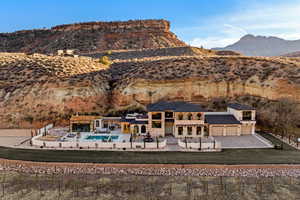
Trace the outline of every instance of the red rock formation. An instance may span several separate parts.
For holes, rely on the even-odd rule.
[[[56,53],[57,50],[62,49],[78,49],[80,54],[97,52],[105,50],[120,49],[131,49],[154,48],[184,46],[186,46],[186,44],[178,39],[170,30],[170,23],[165,20],[133,20],[135,21],[117,22],[98,22],[82,23],[56,26],[50,29],[44,29],[24,31],[20,31],[13,33],[0,34],[0,52],[21,52],[30,53],[34,52],[41,53]]]

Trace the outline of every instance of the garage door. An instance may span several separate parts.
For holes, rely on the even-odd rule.
[[[226,127],[226,135],[229,136],[237,136],[238,134],[238,128],[236,127]]]
[[[243,135],[247,135],[252,134],[252,125],[243,125],[241,130],[241,134]]]
[[[223,136],[223,128],[225,127],[219,127],[213,126],[212,128],[211,126],[211,131],[210,135],[213,136]]]

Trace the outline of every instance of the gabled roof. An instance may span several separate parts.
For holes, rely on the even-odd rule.
[[[233,104],[228,104],[228,107],[238,110],[254,110],[256,109],[252,107],[247,105],[244,105],[236,103],[231,103]]]
[[[147,110],[150,112],[161,111],[165,111],[182,112],[206,112],[206,110],[201,107],[201,105],[189,103],[188,102],[178,101],[173,102],[169,101],[159,101],[159,102],[151,104],[150,103],[147,107]]]
[[[233,115],[229,114],[225,114],[221,115],[219,114],[217,115],[205,115],[205,123],[212,124],[241,124]]]

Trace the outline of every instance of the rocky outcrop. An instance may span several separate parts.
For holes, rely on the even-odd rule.
[[[133,20],[135,21],[117,22],[95,22],[64,25],[57,26],[50,29],[43,29],[24,31],[20,31],[12,33],[4,33],[0,34],[0,52],[13,52],[36,53],[56,53],[57,50],[64,49],[76,49],[80,54],[93,53],[104,50],[125,49],[159,48],[166,47],[186,46],[186,44],[178,39],[170,30],[170,23],[165,20]]]
[[[98,60],[86,57],[73,58],[69,57],[48,56],[37,54],[33,55],[2,53],[0,57],[0,127],[28,127],[35,126],[41,123],[45,123],[63,119],[68,120],[71,114],[78,112],[90,112],[104,114],[109,110],[115,110],[135,106],[142,106],[162,99],[169,100],[182,100],[197,103],[203,103],[208,102],[212,99],[221,97],[232,99],[247,95],[260,97],[272,100],[276,100],[283,97],[288,97],[300,102],[300,61],[295,58],[261,58],[237,56],[217,56],[213,55],[152,57],[139,59],[121,60],[115,62],[110,66],[103,66]]]
[[[300,63],[291,60],[283,59],[279,59],[240,57],[230,57],[226,56],[222,57],[212,56],[210,57],[186,57],[163,59],[145,62],[133,62],[128,65],[128,69],[122,73],[114,75],[117,80],[113,93],[114,107],[126,107],[130,105],[143,105],[163,99],[166,100],[182,100],[190,102],[200,103],[208,101],[213,98],[223,97],[228,98],[232,98],[245,95],[257,96],[273,100],[281,98],[288,97],[300,102]]]

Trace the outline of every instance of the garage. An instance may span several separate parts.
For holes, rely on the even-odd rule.
[[[224,127],[222,126],[212,126],[210,131],[210,135],[213,136],[223,136],[223,131]]]
[[[252,134],[252,129],[253,125],[242,125],[241,134],[243,135],[247,135]]]
[[[238,127],[236,126],[229,126],[231,127],[226,127],[226,135],[229,136],[237,136],[238,134]]]

